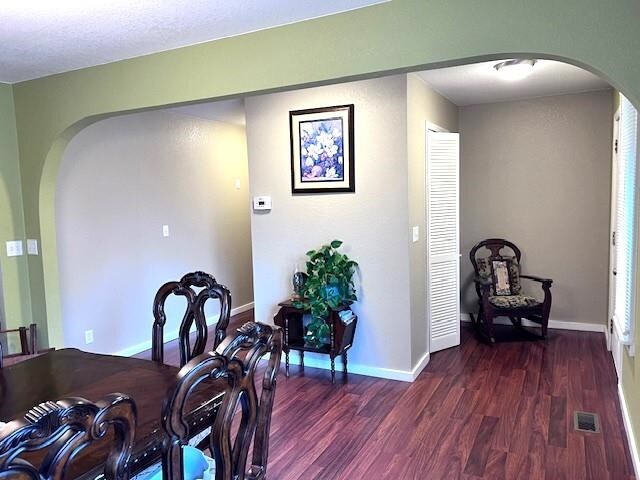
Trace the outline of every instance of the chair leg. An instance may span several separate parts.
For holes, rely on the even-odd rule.
[[[488,338],[491,343],[491,344],[495,344],[494,329],[493,319],[493,315],[485,313],[484,312],[483,315],[484,322],[488,337]]]
[[[545,339],[547,338],[548,324],[548,316],[544,317],[542,322],[541,325],[541,330],[542,338]]]

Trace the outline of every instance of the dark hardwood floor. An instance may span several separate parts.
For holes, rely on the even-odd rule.
[[[413,384],[353,375],[332,386],[329,371],[292,366],[290,379],[280,375],[271,429],[269,479],[480,479],[635,479],[624,430],[611,358],[605,347],[603,334],[552,330],[547,341],[513,341],[513,328],[501,327],[499,334],[503,341],[493,348],[478,341],[465,326],[460,347],[433,354],[428,366]],[[601,416],[601,434],[574,432],[573,411],[595,412]],[[252,319],[252,311],[233,317],[231,328]],[[177,345],[167,345],[167,361],[177,363]]]

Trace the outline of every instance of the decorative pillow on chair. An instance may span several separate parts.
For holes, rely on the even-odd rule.
[[[520,279],[520,267],[517,259],[514,255],[513,257],[504,257],[504,259],[508,261],[509,275],[511,290],[513,295],[518,295],[522,294],[522,289]]]
[[[477,261],[478,276],[483,283],[492,283],[492,270],[490,260],[489,258],[478,258]]]
[[[512,295],[512,291],[510,277],[510,270],[509,266],[510,260],[503,259],[499,260],[494,260],[491,262],[492,270],[492,278],[494,294],[496,296],[507,296]]]
[[[505,256],[492,259],[486,257],[477,259],[478,275],[483,282],[491,285],[491,295],[518,295],[522,293],[520,278],[520,268],[516,256]],[[503,261],[507,263],[508,275],[508,282],[511,293],[497,293],[494,277],[494,261]]]

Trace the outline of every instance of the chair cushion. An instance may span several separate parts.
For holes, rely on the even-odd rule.
[[[513,295],[520,295],[522,292],[520,277],[520,267],[517,258],[514,256],[505,256],[492,259],[488,257],[479,258],[476,260],[478,272],[477,273],[481,280],[491,285],[490,295],[496,295],[494,285],[493,264],[492,260],[503,260],[507,262],[509,272],[510,294]]]
[[[535,298],[530,296],[524,295],[503,295],[499,296],[489,296],[489,301],[494,307],[499,308],[515,308],[532,307],[541,305],[542,303]]]

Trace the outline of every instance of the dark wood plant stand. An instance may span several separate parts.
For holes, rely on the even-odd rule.
[[[352,346],[358,317],[354,317],[350,323],[346,325],[340,319],[339,312],[350,309],[349,305],[332,310],[327,321],[330,331],[330,344],[317,347],[305,344],[304,335],[303,316],[310,311],[300,308],[296,308],[291,300],[279,303],[280,309],[274,318],[274,323],[283,329],[284,335],[283,351],[285,352],[285,364],[286,376],[289,377],[289,353],[291,349],[299,352],[301,366],[304,370],[304,352],[320,353],[330,355],[332,383],[335,383],[335,358],[341,354],[343,362],[343,372],[347,376],[347,350]]]

